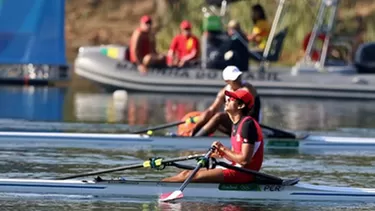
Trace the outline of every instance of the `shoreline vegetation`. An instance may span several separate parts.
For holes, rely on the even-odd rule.
[[[186,18],[193,23],[193,31],[199,38],[202,33],[201,27],[203,18],[202,7],[204,0],[90,0],[67,0],[66,11],[66,22],[65,26],[66,36],[67,56],[69,63],[73,63],[79,47],[86,45],[115,44],[127,45],[133,30],[138,26],[140,17],[145,14],[151,15],[154,19],[154,27],[157,34],[157,46],[159,51],[166,53],[173,36],[177,34],[179,29],[179,23]],[[286,0],[285,12],[277,31],[287,26],[289,30],[284,45],[280,61],[273,65],[286,65],[290,66],[296,63],[303,55],[302,44],[304,38],[312,29],[321,1],[303,0]],[[350,41],[354,47],[363,42],[375,40],[375,0],[341,0],[337,17],[334,33]],[[253,4],[261,3],[265,9],[269,20],[272,23],[279,0],[245,0],[229,5],[228,15],[230,19],[235,19],[239,21],[244,31],[249,33],[253,25],[250,19],[250,9]],[[77,76],[73,73],[73,81],[81,81]],[[256,65],[252,61],[250,65]]]

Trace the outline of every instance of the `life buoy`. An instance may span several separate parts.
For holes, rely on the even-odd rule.
[[[321,52],[313,48],[311,52],[311,60],[315,61],[319,61],[320,59],[320,54]],[[312,32],[311,32],[307,34],[306,35],[303,41],[303,47],[304,53],[307,49],[307,48],[310,38],[312,34]],[[326,34],[322,33],[320,33],[317,35],[317,39],[323,42],[324,42],[325,38],[326,38]]]

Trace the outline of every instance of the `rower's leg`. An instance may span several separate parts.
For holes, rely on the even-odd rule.
[[[188,176],[190,172],[190,170],[185,170],[183,171],[178,174],[174,176],[162,179],[163,182],[183,182]],[[202,168],[200,171],[203,170]]]
[[[200,169],[196,174],[192,180],[192,182],[212,182],[217,183],[224,182],[224,180],[223,169],[218,169],[211,169],[210,170],[204,169]],[[189,170],[185,170],[178,174],[178,175],[167,178],[165,178],[161,181],[166,182],[184,182],[190,174],[192,172]]]
[[[205,169],[201,171],[197,172],[197,173],[193,179],[192,182],[196,182],[209,183],[207,182],[216,183],[220,183],[224,182],[224,180],[223,169],[218,168],[216,169],[211,169],[207,170]]]
[[[229,118],[228,114],[224,112],[219,112],[221,113],[217,113],[202,127],[203,128],[194,135],[197,136],[208,136],[208,135],[213,133],[218,129],[220,125],[228,125],[229,122],[229,125],[231,121]]]

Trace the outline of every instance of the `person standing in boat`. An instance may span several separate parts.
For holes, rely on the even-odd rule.
[[[222,143],[216,141],[211,145],[216,148],[214,154],[210,157],[215,157],[224,158],[232,162],[232,164],[246,169],[250,169],[256,171],[260,170],[263,162],[264,144],[262,130],[258,123],[255,119],[248,115],[249,111],[253,109],[255,100],[252,94],[248,91],[244,89],[239,89],[233,92],[231,91],[224,91],[224,93],[227,98],[224,109],[233,125],[231,129],[231,149],[224,146]],[[231,169],[216,168],[214,169],[200,169],[194,177],[192,182],[237,183],[247,183],[252,181],[255,179],[252,175],[236,171]],[[162,179],[165,182],[184,182],[191,172],[188,169],[174,176]]]
[[[131,62],[137,65],[138,69],[141,73],[147,73],[147,67],[160,65],[164,66],[166,62],[165,60],[165,56],[157,53],[156,49],[155,36],[151,31],[152,21],[151,17],[147,15],[143,15],[140,20],[140,26],[132,34],[129,46],[129,57]]]
[[[168,52],[167,61],[168,66],[175,66],[182,67],[192,65],[196,63],[199,57],[200,53],[200,45],[199,40],[196,36],[192,34],[191,29],[192,29],[192,25],[188,20],[183,20],[180,25],[181,34],[174,37],[171,44]]]
[[[199,120],[190,134],[192,136],[207,136],[218,130],[230,136],[231,132],[232,123],[230,120],[229,115],[225,112],[219,112],[220,109],[224,104],[226,100],[225,91],[235,91],[240,89],[244,89],[250,92],[255,97],[254,108],[250,109],[248,114],[257,121],[260,121],[261,117],[260,111],[261,105],[260,98],[256,90],[250,83],[246,82],[241,79],[242,72],[235,66],[227,66],[223,71],[223,78],[227,85],[222,89],[218,93],[215,100],[210,107],[201,114]]]

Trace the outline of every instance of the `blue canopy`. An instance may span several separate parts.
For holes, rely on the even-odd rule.
[[[0,0],[0,64],[38,64],[61,65],[66,65],[64,24],[65,26],[65,0]]]

